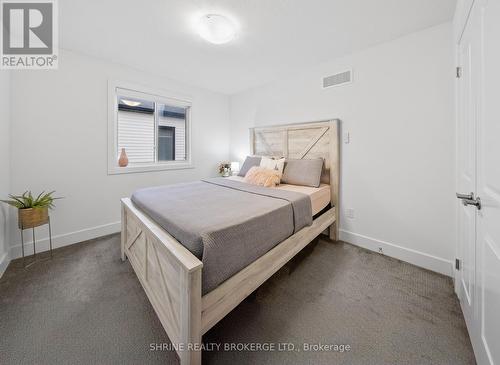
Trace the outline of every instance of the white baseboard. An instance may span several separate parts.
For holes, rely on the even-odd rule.
[[[443,274],[447,276],[453,277],[453,266],[452,262],[448,260],[394,244],[344,230],[340,229],[340,240],[344,241],[349,243],[372,251],[379,252],[380,247],[382,250],[382,254],[401,260],[426,269]]]
[[[6,252],[0,257],[0,278],[2,277],[5,271],[11,260],[10,259],[9,254],[10,253]]]
[[[121,222],[115,222],[82,230],[54,236],[52,238],[53,249],[62,247],[76,243],[104,236],[115,233],[120,232],[121,228]],[[49,251],[49,240],[47,236],[42,239],[36,239],[36,251],[40,252]],[[10,248],[10,258],[13,259],[22,257],[22,250],[20,243]],[[33,253],[33,244],[31,240],[30,242],[25,242],[24,248],[27,256]]]
[[[453,265],[451,261],[411,249],[402,247],[398,245],[340,229],[340,239],[351,244],[379,253],[379,248],[382,248],[383,254],[448,276],[453,277]],[[119,232],[121,231],[121,222],[116,222],[69,233],[53,236],[53,249]],[[0,278],[11,260],[22,256],[21,244],[18,244],[10,248],[10,254],[6,253],[0,259]],[[41,252],[49,250],[49,242],[48,237],[37,240],[37,252]],[[25,242],[25,252],[29,255],[33,249],[32,242]]]

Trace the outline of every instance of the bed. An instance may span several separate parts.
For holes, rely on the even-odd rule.
[[[211,179],[175,186],[145,189],[129,198],[122,199],[122,259],[128,258],[167,334],[175,346],[182,364],[201,364],[201,336],[219,321],[308,244],[326,230],[331,240],[335,241],[338,236],[337,218],[338,214],[339,160],[338,119],[320,122],[254,128],[250,129],[250,147],[252,155],[283,156],[296,159],[323,158],[325,163],[320,186],[316,188],[284,184],[274,189],[255,187],[245,183],[238,177]],[[242,208],[232,211],[213,203],[221,198],[238,201]],[[205,228],[214,226],[213,230],[207,233]],[[281,222],[273,226],[269,221]],[[162,201],[168,195],[170,200]]]

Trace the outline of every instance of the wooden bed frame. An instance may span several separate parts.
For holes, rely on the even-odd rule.
[[[122,199],[122,213],[121,256],[123,261],[127,257],[137,275],[170,340],[175,345],[182,365],[192,364],[201,364],[201,350],[202,336],[300,251],[325,230],[329,229],[329,238],[335,241],[338,237],[337,219],[339,211],[338,197],[339,181],[339,120],[255,128],[250,129],[250,143],[252,155],[283,156],[291,158],[309,158],[322,157],[326,162],[322,181],[331,185],[331,207],[326,212],[315,218],[312,225],[304,228],[279,244],[216,288],[203,296],[201,290],[202,262],[167,232],[134,206],[130,199]]]

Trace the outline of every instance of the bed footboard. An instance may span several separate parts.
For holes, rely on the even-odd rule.
[[[193,364],[201,364],[201,351],[196,350],[195,346],[201,343],[201,278],[202,262],[198,259],[164,230],[155,224],[139,210],[135,208],[129,198],[122,199],[122,219],[121,256],[123,260],[127,257],[137,275],[171,342],[176,345],[176,349],[182,365]]]
[[[219,321],[323,231],[336,222],[335,208],[332,208],[315,219],[312,225],[304,228],[279,244],[213,290],[202,297],[201,292],[202,262],[164,230],[133,205],[129,198],[122,200],[122,237],[121,241],[122,259],[128,258],[141,283],[170,340],[175,345],[182,365],[201,365],[201,352],[198,345],[202,343],[202,335]]]

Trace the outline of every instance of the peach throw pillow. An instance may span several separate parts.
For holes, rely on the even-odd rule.
[[[244,181],[251,184],[267,187],[276,187],[280,182],[281,175],[279,171],[275,170],[268,169],[258,166],[253,166],[247,173],[244,178]]]

